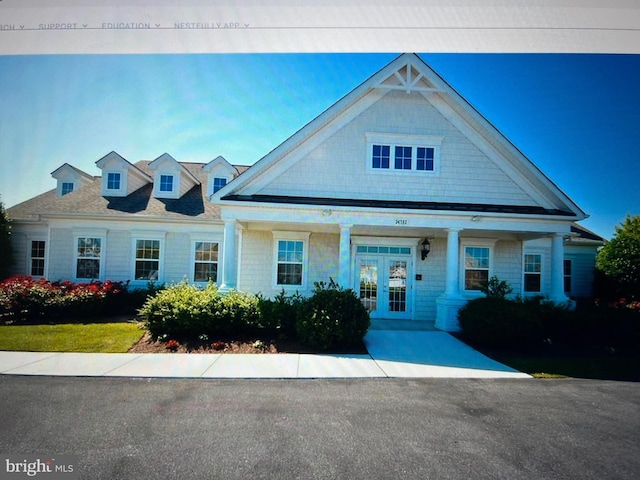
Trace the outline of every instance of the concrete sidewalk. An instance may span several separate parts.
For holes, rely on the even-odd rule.
[[[298,378],[369,378],[392,377],[419,378],[443,377],[454,378],[526,378],[530,377],[492,360],[469,347],[445,332],[437,331],[401,331],[369,330],[364,341],[370,355],[268,354],[107,354],[38,352],[0,352],[0,374],[15,375],[134,377],[204,378],[268,378],[275,379]]]

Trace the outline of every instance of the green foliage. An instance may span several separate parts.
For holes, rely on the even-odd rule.
[[[492,276],[489,280],[486,286],[482,286],[481,290],[487,297],[498,298],[507,298],[505,297],[514,291],[507,281],[503,280],[499,280],[497,276]]]
[[[0,202],[0,276],[0,280],[6,279],[10,274],[10,270],[15,262],[11,239],[11,227],[10,220],[7,215],[1,200]]]
[[[265,298],[258,295],[258,306],[260,313],[260,325],[269,330],[278,331],[283,334],[288,335],[295,335],[295,327],[297,318],[300,310],[306,299],[297,292],[288,296],[284,289],[272,299]]]
[[[296,329],[299,339],[309,346],[320,350],[337,349],[354,345],[361,342],[370,325],[370,320],[368,312],[353,290],[349,289],[344,289],[331,280],[328,285],[323,282],[315,282],[312,296],[303,303],[296,325]]]
[[[615,227],[614,237],[602,247],[597,256],[596,267],[605,277],[615,295],[620,296],[625,296],[636,299],[640,298],[640,215],[632,216],[628,215],[620,225]]]

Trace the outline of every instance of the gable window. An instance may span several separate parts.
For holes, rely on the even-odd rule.
[[[478,291],[487,286],[489,278],[490,256],[490,247],[468,246],[464,250],[464,290],[473,290]]]
[[[31,241],[30,270],[30,275],[35,276],[44,276],[45,254],[45,241]]]
[[[215,242],[206,242],[195,242],[194,278],[194,282],[217,282],[219,244]]]
[[[72,182],[62,182],[61,189],[61,195],[63,196],[69,193],[71,193],[74,189],[74,183]]]
[[[524,254],[524,292],[541,292],[542,255],[541,254]]]
[[[227,182],[227,178],[215,177],[213,180],[213,193],[215,193],[225,186],[226,186]]]
[[[159,280],[160,248],[160,240],[137,239],[135,245],[135,269],[134,278],[137,280]]]
[[[395,146],[395,157],[394,168],[397,170],[411,170],[412,166],[412,147],[408,146]]]
[[[121,173],[111,172],[107,174],[107,189],[110,190],[120,190],[121,184]]]
[[[160,188],[159,188],[161,192],[172,192],[173,190],[173,179],[174,179],[173,175],[160,175]]]
[[[372,168],[377,169],[388,169],[390,165],[390,145],[373,145],[372,150],[373,150],[372,157]]]
[[[397,134],[365,133],[367,141],[367,155],[368,169],[378,172],[399,173],[407,174],[413,172],[422,172],[426,174],[439,174],[439,152],[443,137],[421,135]]]
[[[563,263],[564,269],[564,293],[570,293],[572,288],[572,261],[569,259],[564,259]]]
[[[431,147],[417,147],[416,152],[416,170],[423,171],[433,171],[434,167],[435,149]]]
[[[102,249],[102,239],[95,237],[78,237],[76,247],[76,278],[81,279],[96,279],[100,278],[100,269]]]

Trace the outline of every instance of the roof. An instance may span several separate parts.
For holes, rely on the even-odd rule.
[[[159,199],[152,196],[153,184],[149,183],[125,197],[106,197],[101,195],[101,177],[93,177],[93,181],[66,195],[58,197],[54,189],[7,209],[8,216],[15,220],[36,220],[43,215],[94,216],[119,217],[133,215],[140,217],[159,217],[171,219],[220,220],[220,208],[207,200],[203,185],[196,185],[179,199]],[[207,183],[207,174],[203,170],[204,163],[181,162],[180,165],[203,184]],[[145,174],[151,176],[151,172],[148,166],[151,161],[139,161],[133,165]],[[235,166],[240,173],[247,170],[248,166]]]
[[[570,243],[583,244],[604,244],[607,240],[604,238],[586,228],[581,225],[574,223],[571,227],[571,231],[572,235],[570,239]]]

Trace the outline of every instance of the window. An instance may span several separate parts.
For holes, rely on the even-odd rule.
[[[32,276],[44,276],[45,252],[45,241],[31,241],[31,266],[30,271]]]
[[[173,190],[173,176],[171,175],[160,175],[160,191],[163,192],[172,192]]]
[[[219,244],[214,242],[195,242],[195,249],[194,274],[194,282],[209,282],[207,281],[217,282],[218,260]]]
[[[464,290],[481,290],[481,288],[487,286],[489,278],[490,254],[490,247],[467,246],[464,250]]]
[[[213,180],[213,193],[215,193],[225,186],[227,182],[226,178],[215,177]]]
[[[417,147],[416,158],[417,159],[416,166],[416,170],[423,171],[433,171],[434,167],[435,149],[430,147]]]
[[[303,280],[304,241],[296,240],[278,240],[277,245],[277,285],[287,285],[302,286]]]
[[[137,280],[158,280],[159,276],[160,244],[160,240],[136,240],[135,249],[135,269],[134,278]]]
[[[112,172],[107,174],[107,189],[110,190],[120,190],[121,180],[121,174],[119,173],[114,173]]]
[[[389,169],[390,159],[390,145],[373,145],[372,162],[372,168],[377,169]]]
[[[564,264],[564,293],[570,293],[572,289],[572,261],[568,259],[564,259],[563,266]]]
[[[61,195],[63,196],[67,194],[72,192],[74,189],[74,183],[72,182],[63,182],[61,186]]]
[[[102,239],[93,237],[80,237],[77,239],[76,262],[76,278],[81,279],[96,279],[100,278],[101,249]]]
[[[412,166],[412,147],[406,146],[395,146],[395,157],[394,168],[397,170],[411,170]]]
[[[541,288],[542,254],[524,254],[524,292],[540,292]]]

